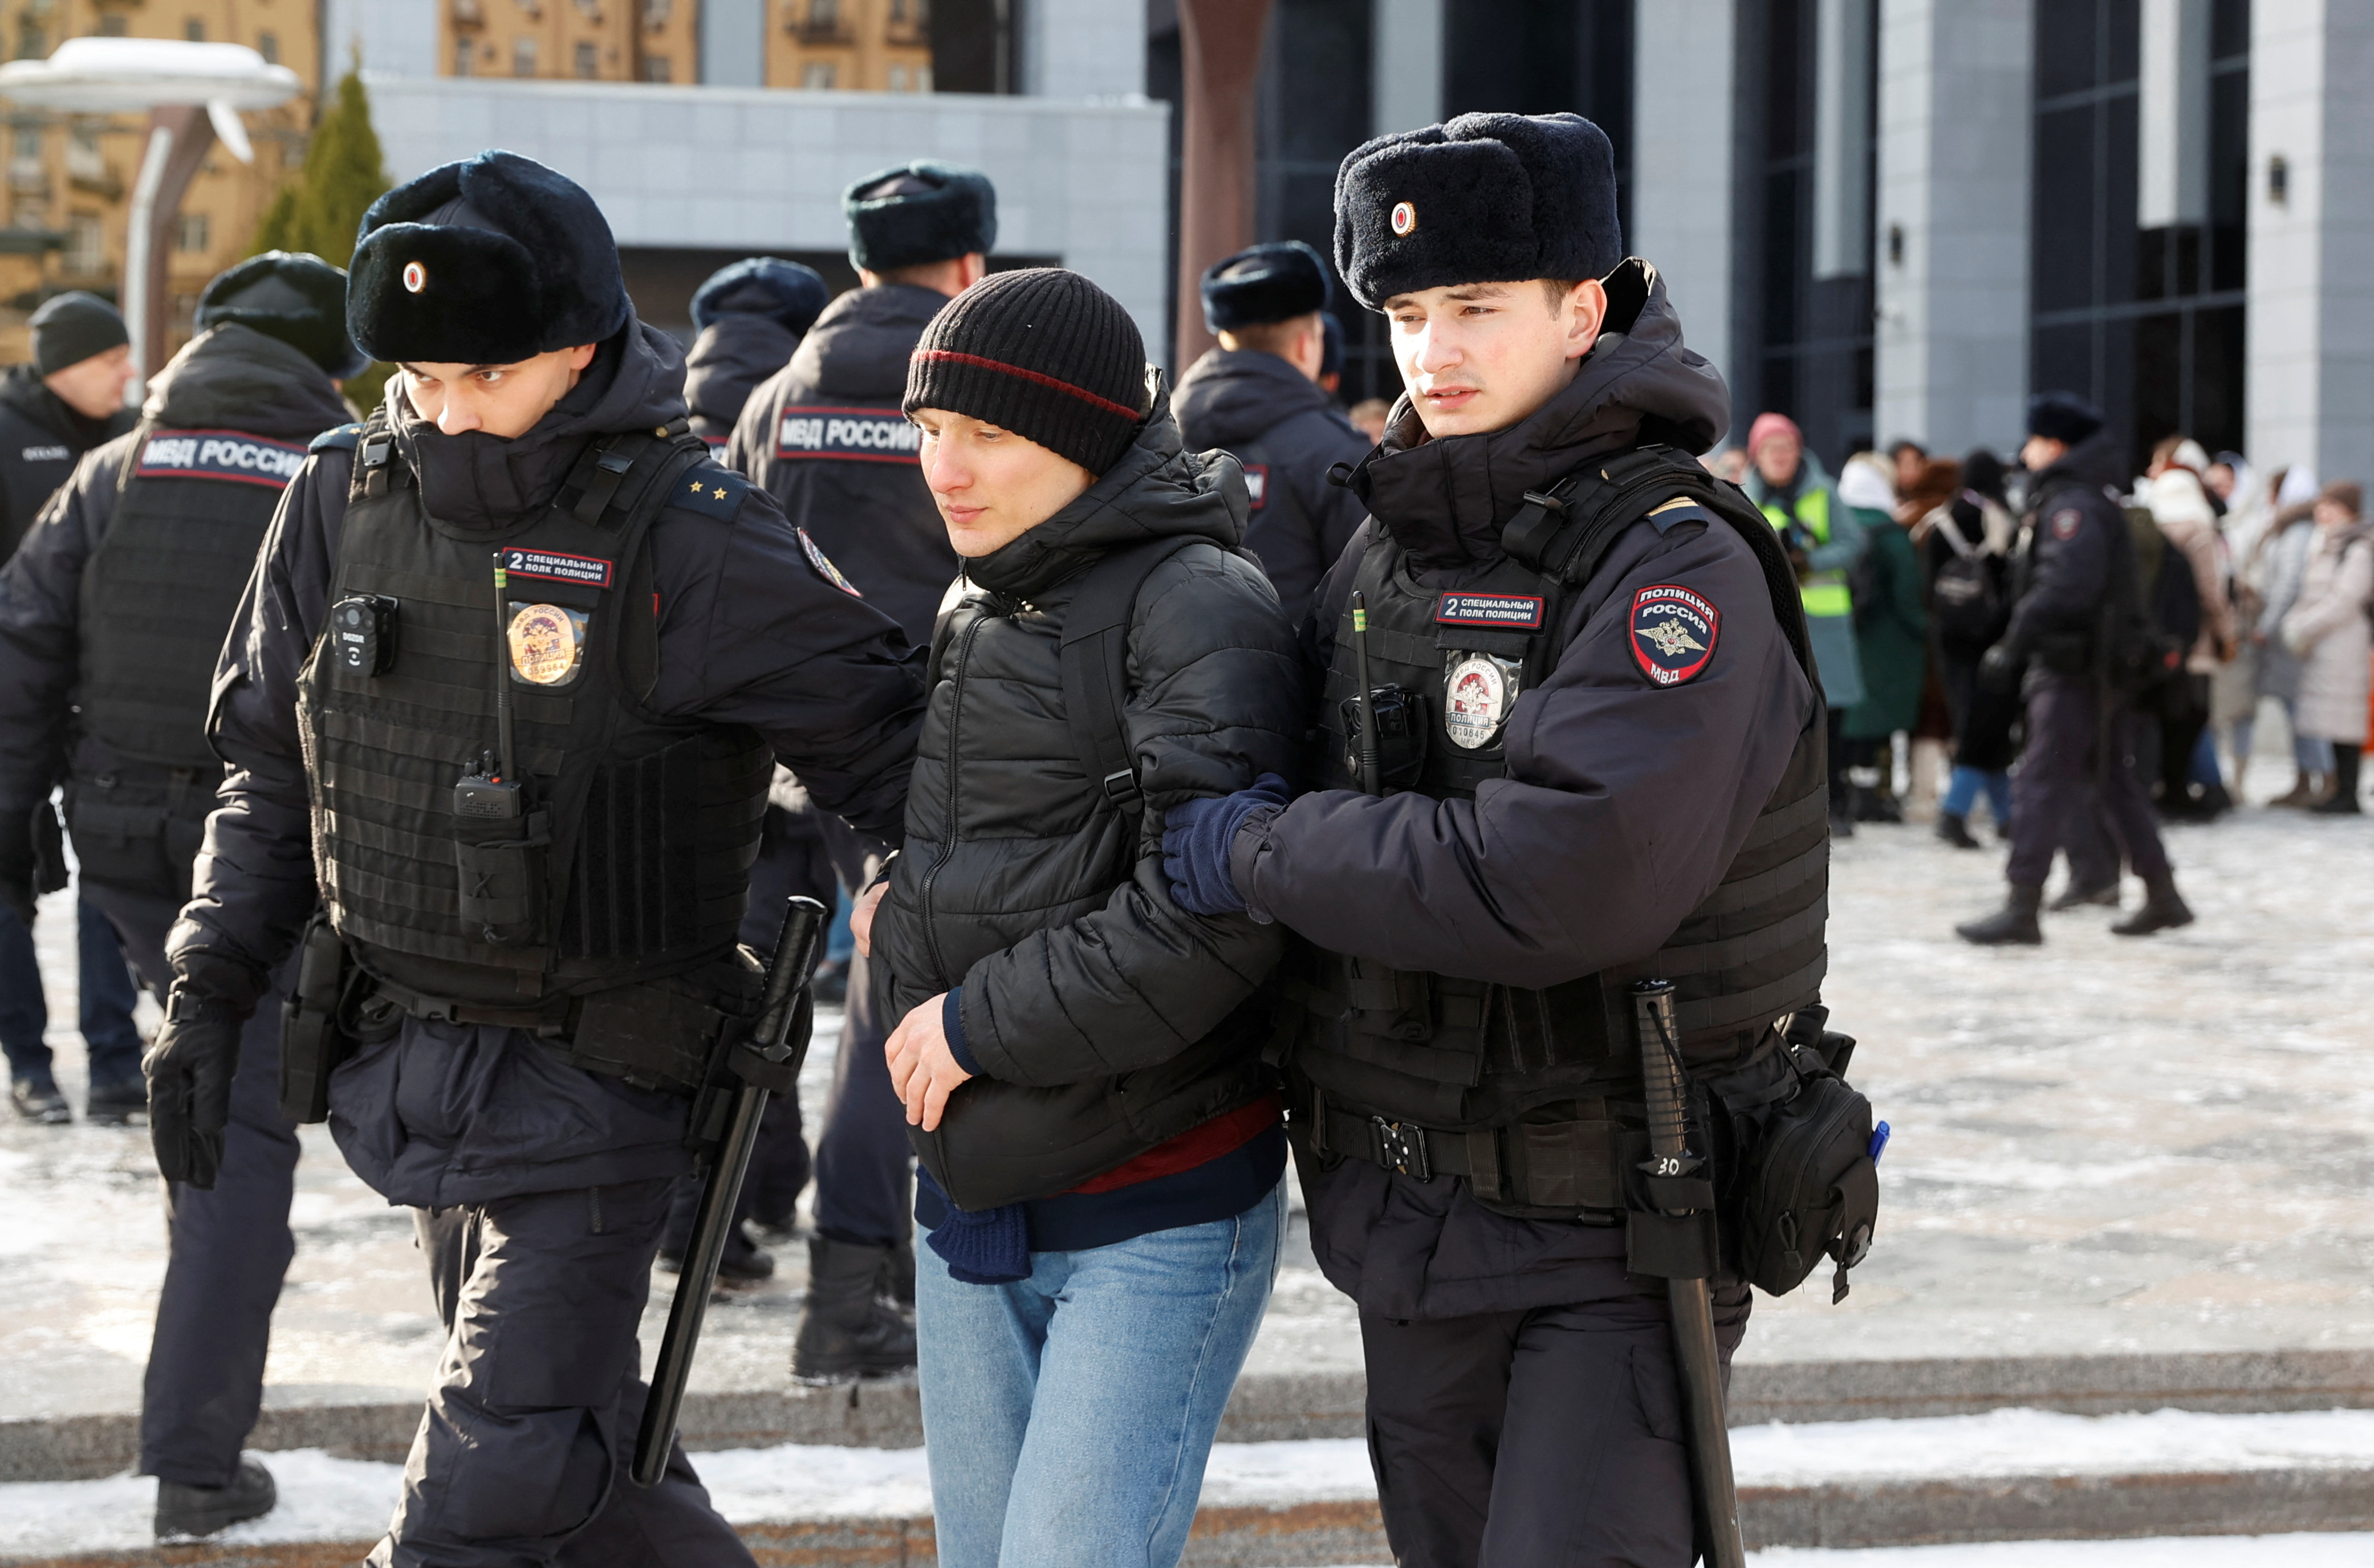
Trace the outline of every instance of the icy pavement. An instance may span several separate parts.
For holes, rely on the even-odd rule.
[[[2374,1562],[2374,1534],[2298,1534],[2279,1536],[2173,1538],[2113,1540],[2036,1541],[1840,1550],[1778,1548],[1748,1555],[1756,1568],[2366,1568]]]
[[[2173,829],[2168,844],[2200,922],[2143,942],[2110,937],[2106,910],[2051,918],[2045,949],[1977,951],[1950,929],[2000,896],[2001,854],[1952,851],[1920,827],[1870,828],[1838,845],[1831,932],[1835,1024],[1862,1039],[1853,1074],[1892,1125],[1879,1244],[1842,1307],[1817,1286],[1759,1306],[1743,1357],[1754,1362],[2374,1345],[2374,1216],[2364,1200],[2374,1172],[2374,1087],[2361,1070],[2374,1030],[2374,823],[2253,809],[2210,827]],[[144,1131],[7,1122],[0,1138],[0,1419],[134,1410],[163,1255],[161,1214]],[[351,1176],[321,1129],[307,1129],[294,1216],[300,1247],[276,1320],[266,1399],[277,1407],[417,1399],[437,1363],[438,1334],[409,1223]],[[696,1388],[783,1389],[805,1258],[798,1243],[777,1248],[778,1278],[711,1312]],[[1358,1368],[1357,1331],[1348,1306],[1311,1268],[1299,1220],[1252,1371],[1302,1374]],[[74,1020],[71,903],[53,895],[39,921],[62,1082],[79,1106],[83,1070]],[[803,1102],[822,1108],[838,1019],[824,1018]],[[644,1327],[647,1354],[664,1325],[670,1280],[659,1275]],[[2262,764],[2260,792],[2288,788],[2287,770]]]
[[[2165,1473],[2366,1466],[2374,1462],[2374,1412],[2340,1411],[2282,1415],[2207,1416],[2171,1411],[2102,1419],[2011,1410],[1980,1417],[1752,1427],[1733,1433],[1734,1466],[1742,1488],[1809,1486],[1923,1479]],[[786,1445],[699,1454],[693,1461],[719,1512],[737,1525],[832,1519],[923,1517],[931,1508],[923,1450]],[[270,1455],[283,1503],[271,1515],[225,1534],[225,1545],[372,1539],[385,1527],[402,1480],[399,1465],[336,1458],[317,1449]],[[123,1475],[93,1481],[0,1484],[0,1560],[144,1548],[154,1482]],[[1201,1495],[1203,1506],[1282,1508],[1312,1502],[1367,1501],[1374,1495],[1366,1445],[1359,1439],[1216,1445]],[[1896,1562],[1882,1552],[1770,1552],[1758,1561],[1883,1564]],[[2374,1563],[2374,1554],[2329,1561]],[[2106,1564],[2163,1560],[2103,1558]],[[2307,1537],[2311,1542],[2366,1538]]]

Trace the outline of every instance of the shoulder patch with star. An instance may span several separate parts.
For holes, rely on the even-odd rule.
[[[309,444],[308,451],[317,451],[327,450],[355,450],[364,427],[359,423],[348,423],[327,429],[315,436]]]
[[[1707,668],[1717,645],[1721,614],[1707,598],[1682,585],[1665,583],[1648,586],[1637,591],[1630,608],[1628,635],[1635,662],[1649,680],[1661,686],[1675,686],[1697,677]]]
[[[737,473],[710,462],[698,467],[676,481],[676,491],[668,504],[723,521],[731,521],[737,514],[749,489],[748,482]]]
[[[2074,537],[2083,523],[2083,512],[2074,507],[2057,509],[2049,518],[2050,527],[2054,539],[2065,542]]]

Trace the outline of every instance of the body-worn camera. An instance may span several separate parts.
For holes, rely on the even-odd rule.
[[[391,668],[395,655],[398,603],[394,598],[374,594],[352,594],[335,603],[330,609],[330,633],[332,650],[339,667],[354,674],[374,676]]]
[[[1375,686],[1370,692],[1370,704],[1376,718],[1380,782],[1386,790],[1406,790],[1416,783],[1424,759],[1425,722],[1419,696],[1401,686]],[[1346,740],[1346,766],[1356,779],[1360,774],[1361,705],[1357,697],[1343,698],[1340,708]]]

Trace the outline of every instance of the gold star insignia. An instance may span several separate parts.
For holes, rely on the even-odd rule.
[[[697,478],[691,482],[690,489],[692,494],[699,495],[702,486]]]
[[[728,493],[723,485],[712,486],[712,494],[717,498],[724,498]]]

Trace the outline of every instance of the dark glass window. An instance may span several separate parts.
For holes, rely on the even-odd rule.
[[[2241,344],[2247,186],[2249,0],[2216,0],[2213,8],[2206,221],[2138,228],[2139,0],[2056,0],[2038,7],[2031,242],[2031,387],[2078,391],[2098,402],[2130,445],[2139,472],[2152,444],[2172,432],[2191,435],[2213,451],[2241,442],[2243,378]]]

